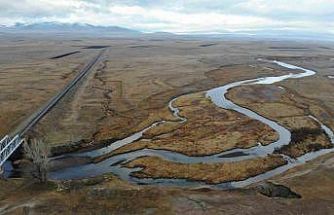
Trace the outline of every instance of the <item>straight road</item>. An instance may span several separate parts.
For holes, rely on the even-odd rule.
[[[89,63],[85,65],[72,81],[65,86],[60,92],[51,99],[41,108],[29,118],[20,125],[10,136],[13,136],[18,135],[22,137],[40,120],[62,99],[69,91],[77,85],[79,81],[83,79],[93,68],[99,61],[100,57],[103,55],[106,50],[107,49],[102,49],[97,56],[92,59]]]

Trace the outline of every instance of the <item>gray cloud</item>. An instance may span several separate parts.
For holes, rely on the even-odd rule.
[[[293,0],[274,0],[270,1],[264,0],[175,0],[115,0],[111,1],[105,0],[29,0],[0,0],[0,24],[10,25],[18,21],[23,22],[55,21],[66,22],[81,22],[102,25],[119,25],[146,31],[162,31],[185,32],[196,31],[217,32],[226,30],[230,30],[234,31],[248,29],[280,29],[284,28],[327,32],[333,30],[334,12],[334,4],[333,0],[305,0],[301,1]]]

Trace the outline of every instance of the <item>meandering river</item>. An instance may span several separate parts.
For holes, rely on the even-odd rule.
[[[277,123],[260,115],[249,109],[244,108],[234,103],[225,97],[226,93],[232,88],[244,85],[257,85],[262,84],[269,85],[289,79],[298,79],[317,74],[311,70],[278,61],[270,61],[259,59],[261,61],[271,62],[295,72],[285,75],[253,79],[235,82],[219,87],[207,91],[207,97],[210,98],[215,105],[221,108],[236,111],[251,118],[259,121],[269,126],[279,134],[278,140],[268,145],[264,146],[260,144],[254,147],[246,149],[234,149],[210,156],[194,157],[188,156],[180,153],[164,150],[143,149],[110,157],[98,163],[91,163],[59,170],[50,173],[50,177],[54,179],[76,179],[97,176],[106,173],[111,172],[124,180],[139,184],[157,184],[181,186],[194,186],[198,185],[214,187],[224,189],[243,187],[256,182],[267,179],[273,176],[281,173],[295,166],[306,162],[324,154],[334,151],[334,149],[325,149],[306,154],[294,160],[286,156],[287,164],[259,175],[240,181],[235,181],[213,185],[205,184],[204,182],[192,181],[181,179],[141,179],[131,176],[132,173],[141,169],[139,168],[124,168],[121,164],[143,156],[154,156],[159,157],[165,160],[181,163],[207,163],[230,162],[251,159],[257,157],[264,157],[274,152],[274,149],[290,143],[291,135],[290,131]],[[156,126],[165,122],[164,120],[153,124],[139,132],[121,140],[115,142],[104,148],[82,153],[74,153],[66,156],[98,157],[109,153],[119,148],[132,143],[142,138],[143,133]],[[175,98],[169,102],[169,108],[177,119],[178,117],[180,123],[185,123],[187,119],[180,116],[178,108],[174,107],[173,102],[178,98]],[[334,144],[334,132],[313,116],[309,116],[319,124]]]

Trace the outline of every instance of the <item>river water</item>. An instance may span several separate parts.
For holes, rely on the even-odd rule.
[[[286,156],[283,157],[287,160],[287,164],[259,175],[240,181],[235,181],[212,185],[201,182],[182,179],[152,179],[150,178],[142,179],[131,177],[131,173],[140,170],[140,168],[129,169],[121,166],[121,164],[143,156],[155,156],[169,161],[181,163],[207,163],[230,162],[238,161],[260,157],[264,157],[272,153],[277,148],[290,143],[291,135],[290,131],[277,123],[258,114],[251,110],[241,107],[229,100],[225,97],[226,93],[232,88],[244,85],[269,85],[289,79],[297,79],[315,75],[315,71],[278,61],[270,61],[259,59],[261,61],[269,62],[280,66],[289,69],[294,72],[286,75],[267,77],[240,81],[224,85],[207,91],[207,97],[217,106],[224,109],[233,110],[266,124],[276,131],[279,135],[278,140],[268,145],[264,146],[260,144],[254,147],[246,149],[240,149],[238,148],[214,155],[198,157],[192,157],[179,153],[166,150],[162,150],[144,149],[110,157],[98,163],[91,163],[59,170],[50,173],[50,178],[60,180],[77,179],[97,176],[106,173],[111,172],[124,180],[139,184],[158,184],[188,187],[186,186],[206,186],[224,189],[243,187],[256,182],[267,179],[283,172],[291,168],[306,162],[324,154],[334,151],[334,149],[326,149],[306,154],[296,159],[292,159]],[[65,156],[88,157],[93,158],[107,154],[119,148],[132,143],[142,138],[144,132],[160,124],[166,123],[164,121],[154,123],[141,131],[113,143],[108,146],[103,148],[82,153],[75,153]],[[172,105],[177,98],[175,98],[169,102],[169,108],[180,123],[185,123],[187,119],[179,115],[179,110]],[[321,126],[334,145],[334,134],[330,129],[313,116],[309,116]]]

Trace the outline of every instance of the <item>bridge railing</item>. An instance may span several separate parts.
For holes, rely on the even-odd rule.
[[[15,151],[24,141],[24,139],[21,139],[18,134],[14,138],[10,139],[11,138],[7,136],[2,139],[0,143],[0,167],[2,167],[2,166],[5,162]]]
[[[10,141],[10,137],[7,135],[2,139],[0,141],[0,152],[5,148]]]

